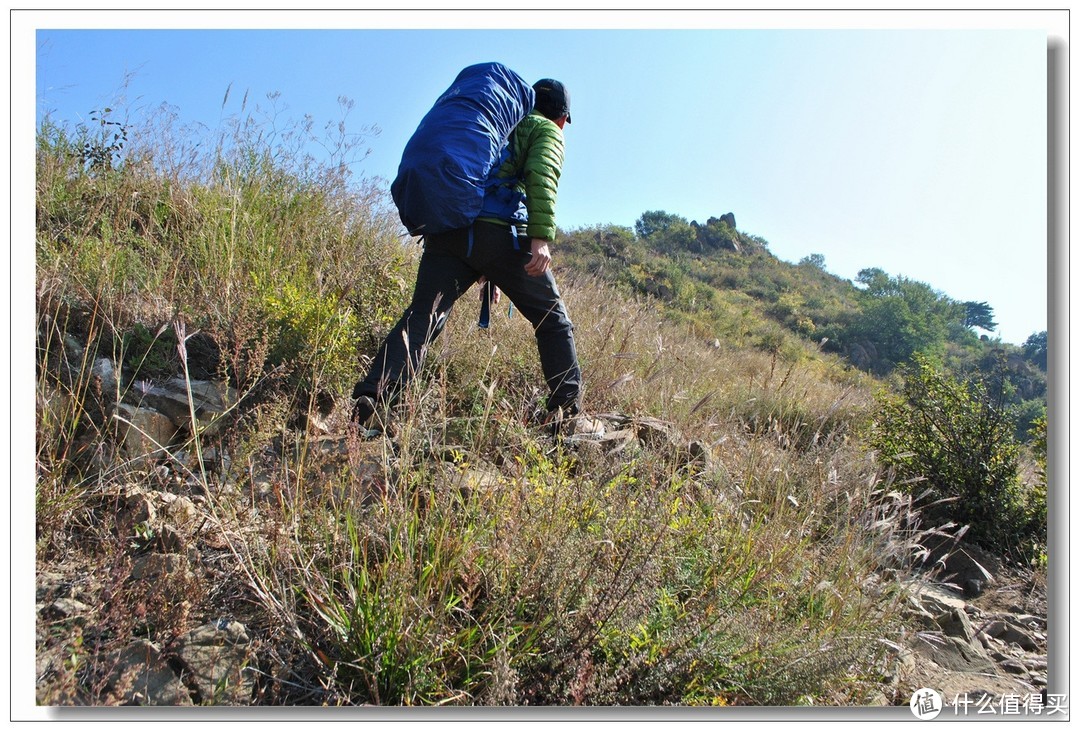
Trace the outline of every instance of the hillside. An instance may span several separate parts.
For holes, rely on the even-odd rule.
[[[663,211],[645,211],[632,229],[620,226],[597,226],[573,231],[560,242],[561,260],[579,271],[591,272],[627,292],[655,298],[668,318],[685,325],[701,337],[732,345],[779,352],[789,359],[817,351],[834,354],[861,371],[886,378],[918,354],[930,356],[948,370],[962,375],[995,371],[1010,384],[1008,401],[1015,410],[1015,436],[1025,442],[1033,423],[1045,415],[1047,390],[1046,367],[1046,333],[1033,333],[1020,348],[988,337],[985,332],[994,327],[992,308],[984,302],[959,302],[923,283],[872,268],[861,271],[855,283],[827,272],[823,256],[811,254],[795,265],[772,256],[765,239],[737,230],[732,212],[700,224]]]
[[[590,409],[608,426],[602,442],[554,441],[529,424],[541,383],[530,328],[519,315],[497,317],[490,331],[478,331],[468,301],[462,301],[384,437],[364,442],[346,434],[347,394],[408,298],[418,247],[402,238],[380,182],[351,179],[342,165],[318,163],[240,122],[211,149],[179,146],[167,127],[115,130],[103,121],[98,131],[43,124],[37,144],[37,702],[48,705],[907,705],[916,675],[938,667],[937,681],[979,672],[994,694],[1035,693],[1046,684],[1044,601],[1040,564],[1015,553],[1004,560],[956,538],[967,529],[941,521],[880,445],[903,436],[876,429],[895,404],[879,395],[882,383],[821,344],[790,329],[765,290],[780,270],[760,242],[727,261],[748,279],[720,288],[703,252],[650,253],[633,231],[565,233],[558,275],[575,327]],[[994,520],[1027,519],[1042,479],[1039,449],[998,453],[1007,468]],[[845,285],[813,271],[819,287],[785,291],[843,314]],[[1002,623],[1000,632],[966,636],[968,615]],[[953,656],[913,635],[948,636]],[[927,583],[947,579],[969,594],[962,598]],[[985,512],[974,491],[961,503]],[[991,574],[970,574],[973,555]]]

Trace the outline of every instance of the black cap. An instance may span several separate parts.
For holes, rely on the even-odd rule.
[[[570,122],[570,103],[569,94],[562,82],[552,79],[542,79],[532,86],[536,94],[535,108],[550,119],[557,119],[563,115],[567,115],[567,122]]]

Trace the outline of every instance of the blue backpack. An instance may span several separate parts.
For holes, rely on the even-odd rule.
[[[490,179],[509,155],[508,140],[513,129],[533,108],[536,92],[517,74],[500,63],[481,63],[465,68],[424,117],[406,145],[391,192],[402,222],[412,235],[438,233],[471,225],[481,213],[490,214],[491,190],[499,185]],[[490,200],[485,210],[485,196]]]

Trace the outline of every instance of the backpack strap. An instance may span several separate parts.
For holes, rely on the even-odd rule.
[[[490,311],[491,303],[494,297],[494,285],[489,281],[485,281],[484,288],[482,295],[481,310],[478,323],[479,328],[486,329],[490,326]]]

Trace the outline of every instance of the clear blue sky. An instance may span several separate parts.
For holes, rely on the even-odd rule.
[[[372,152],[356,169],[359,174],[392,180],[405,142],[428,107],[462,67],[480,61],[501,60],[530,81],[546,76],[562,79],[571,91],[573,123],[566,128],[567,154],[557,220],[563,228],[609,223],[631,226],[644,211],[660,209],[700,221],[732,211],[741,230],[767,239],[774,255],[791,262],[822,253],[827,270],[850,280],[866,266],[923,281],[954,299],[986,301],[993,307],[1002,340],[1018,343],[1047,326],[1047,32],[1029,28],[963,28],[977,13],[935,26],[933,13],[918,28],[816,29],[795,27],[785,15],[766,16],[756,29],[666,30],[649,29],[513,30],[520,19],[512,14],[498,30],[409,30],[416,16],[403,16],[400,30],[301,30],[268,27],[264,13],[248,13],[252,30],[125,29],[121,14],[109,30],[80,28],[77,14],[61,31],[40,24],[35,37],[35,113],[70,122],[87,119],[89,112],[109,104],[133,118],[168,102],[183,121],[217,129],[223,117],[238,112],[242,98],[265,105],[267,93],[278,92],[285,119],[311,115],[319,125],[340,119],[338,96],[356,101],[345,123],[355,131],[374,124],[381,132],[366,141]],[[214,27],[204,14],[191,26]]]

